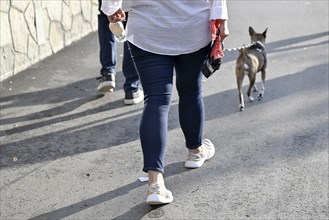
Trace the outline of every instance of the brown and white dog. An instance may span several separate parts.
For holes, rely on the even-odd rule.
[[[251,40],[251,45],[247,47],[240,49],[240,53],[237,59],[236,64],[236,74],[237,84],[239,95],[240,102],[239,107],[241,112],[245,109],[244,102],[242,90],[242,86],[243,80],[246,75],[249,77],[249,87],[247,93],[250,101],[253,101],[252,92],[256,92],[258,90],[255,84],[256,78],[256,74],[261,71],[262,85],[261,89],[258,95],[258,100],[261,100],[264,96],[267,59],[265,48],[265,42],[267,29],[262,33],[256,33],[252,27],[249,27],[249,33]]]

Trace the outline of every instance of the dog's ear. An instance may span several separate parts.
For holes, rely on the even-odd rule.
[[[251,36],[255,34],[256,33],[252,27],[249,27],[249,35]]]
[[[264,32],[262,34],[266,39],[266,34],[268,29],[267,27]]]

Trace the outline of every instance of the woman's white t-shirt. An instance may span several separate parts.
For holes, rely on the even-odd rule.
[[[228,18],[227,8],[225,0],[146,0],[103,0],[101,9],[105,14],[110,15],[114,14],[121,6],[125,12],[129,13],[126,31],[127,41],[142,49],[153,53],[167,55],[177,55],[191,53],[196,51],[204,47],[210,43],[211,39],[211,34],[209,26],[211,18],[224,19]]]

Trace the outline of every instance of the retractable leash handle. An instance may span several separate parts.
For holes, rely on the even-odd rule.
[[[125,31],[122,21],[121,21],[114,23],[110,23],[109,26],[109,28],[113,34],[115,38],[118,42],[124,42],[126,39]]]
[[[223,48],[223,43],[220,37],[220,32],[218,28],[218,30],[215,38],[213,41],[206,59],[203,64],[201,68],[201,71],[206,78],[209,78],[213,73],[219,69],[222,63],[221,59],[224,55]]]

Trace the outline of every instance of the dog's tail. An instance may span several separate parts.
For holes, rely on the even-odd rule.
[[[249,59],[247,58],[249,58],[247,53],[247,49],[246,48],[243,48],[239,49],[241,57],[242,57],[243,63],[244,72],[246,75],[249,74],[250,68],[251,65]]]
[[[246,48],[240,48],[239,50],[240,54],[245,55],[243,56],[247,56],[247,52]]]

